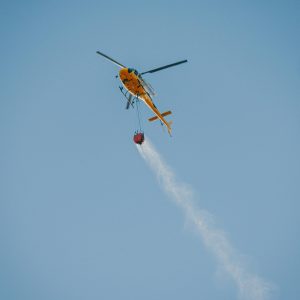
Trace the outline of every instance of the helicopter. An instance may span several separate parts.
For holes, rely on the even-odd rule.
[[[104,57],[115,64],[121,68],[119,72],[119,76],[117,75],[122,83],[122,86],[119,87],[120,90],[127,99],[126,110],[131,106],[133,107],[134,102],[140,100],[144,102],[148,107],[148,108],[156,115],[148,119],[151,122],[156,120],[160,120],[162,125],[164,124],[167,128],[169,134],[171,137],[171,127],[172,121],[168,122],[164,117],[172,113],[170,110],[162,113],[157,108],[152,99],[156,95],[151,85],[145,81],[145,79],[141,76],[150,73],[154,73],[162,70],[168,68],[187,62],[187,59],[183,60],[143,72],[139,73],[136,69],[127,67],[105,54],[97,50],[96,53]]]

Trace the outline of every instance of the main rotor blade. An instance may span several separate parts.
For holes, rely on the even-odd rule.
[[[108,56],[103,53],[99,52],[101,51],[96,51],[96,53],[102,56],[111,61],[117,65],[122,68],[126,68],[126,67],[115,60]]]
[[[167,68],[175,66],[180,64],[188,62],[186,61],[188,60],[184,60],[171,64],[167,65],[154,69],[141,73],[141,75],[143,75],[149,73],[153,73]]]

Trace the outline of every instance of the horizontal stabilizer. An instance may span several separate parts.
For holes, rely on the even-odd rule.
[[[162,112],[161,116],[164,117],[171,114],[173,112],[169,111],[168,111],[163,113]],[[158,119],[158,116],[153,116],[155,117],[152,117],[148,119],[150,122],[154,121]]]

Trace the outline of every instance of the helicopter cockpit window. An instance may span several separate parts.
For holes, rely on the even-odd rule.
[[[135,75],[139,75],[138,74],[137,70],[136,70],[132,68],[128,68],[128,73],[134,72]]]

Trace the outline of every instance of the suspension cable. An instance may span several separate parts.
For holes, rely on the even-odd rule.
[[[139,126],[139,130],[142,131],[141,126],[140,114],[139,105],[139,101],[141,100],[138,99],[136,100],[137,114]]]

